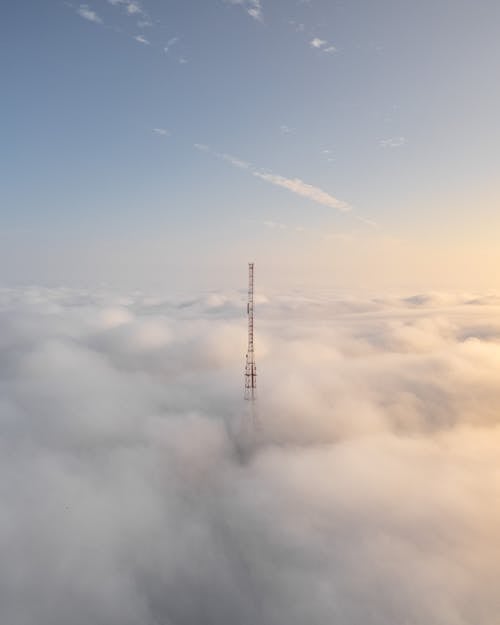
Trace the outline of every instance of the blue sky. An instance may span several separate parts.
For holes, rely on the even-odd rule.
[[[218,0],[90,0],[86,3],[31,0],[3,5],[2,119],[1,253],[4,282],[76,283],[98,281],[214,286],[236,285],[248,259],[254,259],[268,284],[312,283],[348,286],[498,286],[496,233],[500,224],[498,178],[500,39],[498,35],[500,4],[492,0],[388,1],[267,0],[242,2]]]

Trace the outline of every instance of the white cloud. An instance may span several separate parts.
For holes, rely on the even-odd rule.
[[[221,154],[215,154],[220,158],[221,158],[232,165],[241,169],[248,169],[252,166],[247,162],[232,155],[223,153]]]
[[[139,5],[134,2],[129,2],[126,7],[127,12],[131,15],[142,12],[142,10],[139,6]]]
[[[309,43],[310,47],[317,49],[321,49],[324,53],[333,53],[337,51],[336,47],[330,44],[325,40],[316,37],[312,39]]]
[[[263,18],[262,5],[260,0],[224,0],[226,3],[236,5],[241,5],[252,18],[261,22]]]
[[[314,48],[318,49],[325,45],[327,43],[326,41],[319,38],[313,38],[310,42],[310,46]]]
[[[380,140],[380,146],[384,148],[394,148],[401,147],[406,144],[406,139],[403,135],[398,137],[393,137]]]
[[[153,128],[153,133],[157,134],[157,135],[165,137],[170,136],[170,131],[164,128]]]
[[[171,48],[179,42],[179,38],[177,37],[174,37],[170,38],[164,48],[164,52],[167,53],[169,52]]]
[[[137,42],[147,45],[150,45],[150,41],[145,38],[145,37],[141,35],[137,35],[133,37]]]
[[[328,149],[323,149],[321,153],[324,155],[327,162],[332,163],[336,160],[332,150]]]
[[[82,3],[77,10],[77,13],[82,17],[87,20],[95,23],[102,24],[103,22],[99,16],[94,10],[90,9],[88,5]]]
[[[322,205],[344,211],[350,211],[350,205],[336,198],[327,192],[319,188],[309,184],[298,178],[288,178],[268,172],[254,171],[253,175],[274,185],[279,186]]]
[[[302,226],[294,226],[286,224],[281,222],[277,222],[270,220],[266,220],[261,223],[267,228],[273,230],[285,231],[301,233],[307,230]]]
[[[355,239],[354,235],[350,233],[338,232],[328,232],[323,235],[323,239],[327,241],[337,241],[350,243]]]
[[[251,164],[235,156],[225,153],[221,153],[213,151],[210,147],[204,144],[198,144],[198,143],[193,146],[200,151],[208,153],[229,163],[232,165],[241,169],[252,169],[253,167]]]
[[[354,217],[360,222],[371,227],[378,229],[379,225],[373,220],[368,219],[358,215]]]
[[[241,388],[246,336],[244,294],[215,292],[184,298],[38,288],[0,290],[0,491],[2,563],[0,570],[0,604],[5,623],[35,625],[83,625],[89,622],[120,625],[174,623],[317,625],[492,624],[498,621],[500,513],[497,481],[500,467],[500,297],[423,292],[409,297],[385,294],[328,296],[299,291],[256,297],[256,353],[259,370],[258,431],[253,440]],[[267,269],[257,264],[257,277]]]
[[[108,0],[109,4],[116,6],[122,6],[127,14],[131,15],[142,14],[143,10],[140,4],[133,0]]]
[[[278,229],[283,230],[288,229],[288,226],[285,224],[277,222],[267,220],[263,222],[263,225],[271,229]]]
[[[144,9],[141,3],[137,0],[108,0],[108,3],[117,7],[122,7],[126,14],[131,17],[138,18],[137,24],[140,28],[151,27],[153,24],[151,19],[148,14]]]
[[[270,172],[260,170],[250,163],[242,160],[237,157],[223,153],[216,152],[212,150],[208,146],[201,144],[195,144],[196,148],[201,151],[207,152],[241,169],[249,170],[254,176],[272,184],[286,189],[291,192],[311,200],[324,206],[337,209],[343,212],[350,211],[351,207],[347,203],[336,198],[327,192],[319,188],[309,184],[298,178],[289,178]]]

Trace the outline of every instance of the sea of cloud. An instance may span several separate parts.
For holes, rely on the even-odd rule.
[[[500,296],[432,293],[411,296],[316,294],[261,295],[257,299],[257,355],[259,394],[254,413],[242,397],[246,329],[244,293],[213,293],[191,298],[62,289],[0,289],[0,624],[5,625],[470,625],[493,625],[500,620]]]

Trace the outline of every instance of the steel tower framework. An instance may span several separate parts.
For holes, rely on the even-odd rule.
[[[256,397],[256,368],[254,350],[254,263],[248,263],[249,273],[248,300],[247,306],[248,324],[248,347],[246,356],[245,379],[245,391],[244,395],[245,399],[253,401]]]

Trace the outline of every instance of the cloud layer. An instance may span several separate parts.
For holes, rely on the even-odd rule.
[[[215,293],[193,298],[35,288],[0,290],[0,549],[0,614],[5,625],[194,625],[199,623],[285,625],[402,625],[492,625],[498,616],[500,506],[498,502],[500,318],[500,299],[490,296],[431,294],[365,297],[297,294],[257,298],[258,430],[253,440],[241,391],[245,343],[244,293]]]

